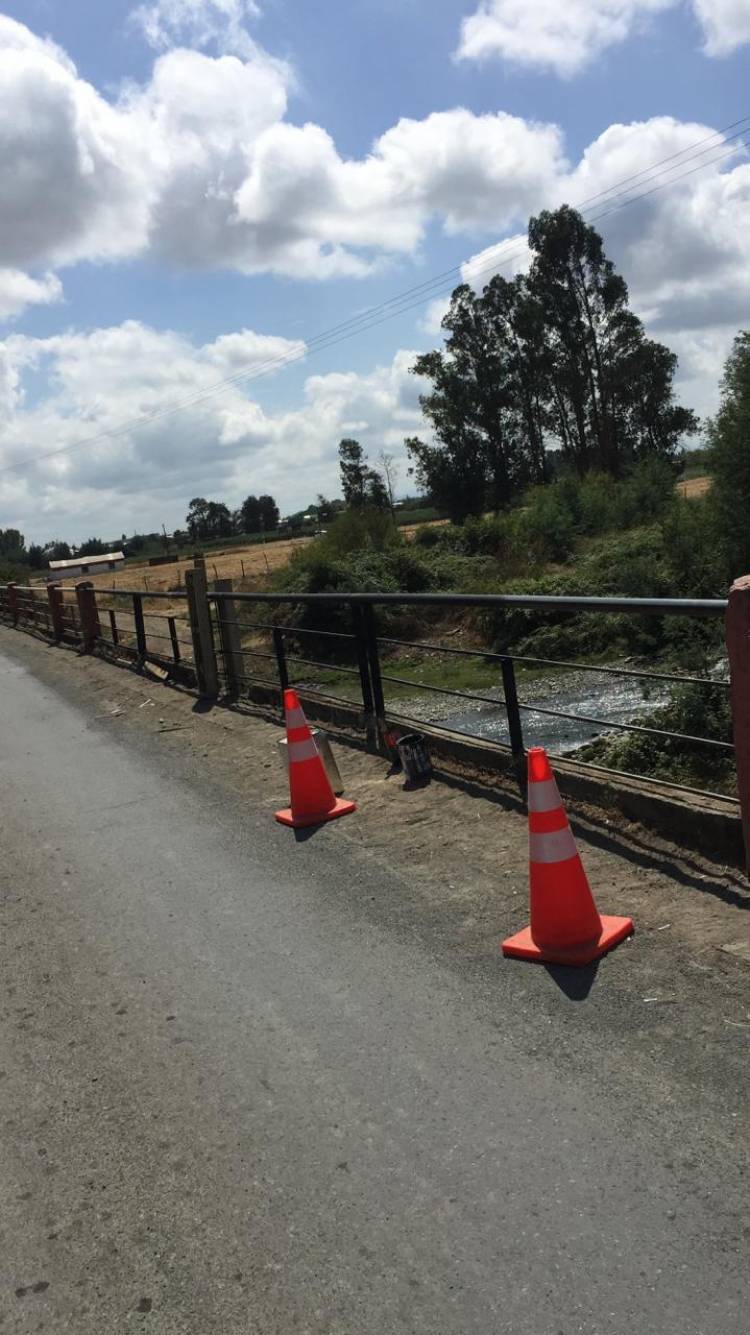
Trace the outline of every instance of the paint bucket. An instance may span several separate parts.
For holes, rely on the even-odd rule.
[[[420,784],[428,782],[432,775],[431,762],[424,735],[417,733],[403,735],[397,742],[397,749],[407,782],[414,784]]]

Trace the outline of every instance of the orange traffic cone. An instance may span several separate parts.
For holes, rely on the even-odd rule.
[[[633,932],[633,921],[627,917],[599,916],[544,748],[536,747],[528,751],[528,794],[530,861],[530,926],[502,942],[504,955],[525,959],[580,966],[592,962]]]
[[[295,691],[287,688],[284,692],[284,702],[288,749],[290,793],[290,807],[276,812],[275,819],[281,823],[296,828],[313,826],[357,810],[354,802],[336,798]]]

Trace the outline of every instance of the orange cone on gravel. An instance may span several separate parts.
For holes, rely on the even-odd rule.
[[[545,750],[538,746],[528,751],[528,793],[530,868],[530,925],[501,944],[506,956],[552,963],[583,966],[598,958],[634,931],[631,918],[602,915],[598,913]]]
[[[333,791],[315,742],[302,710],[297,693],[291,689],[283,691],[288,750],[290,794],[290,807],[276,812],[275,819],[282,824],[296,828],[307,827],[325,822],[350,813],[356,810],[355,802],[337,798]]]

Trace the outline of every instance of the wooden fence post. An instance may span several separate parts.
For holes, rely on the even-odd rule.
[[[97,639],[100,635],[100,629],[94,585],[91,581],[79,583],[75,585],[83,642],[83,653],[92,653]]]
[[[238,622],[238,605],[228,598],[216,603],[221,647],[227,694],[234,697],[240,695],[244,673],[240,626]],[[214,588],[216,593],[231,594],[233,590],[232,579],[220,578],[215,581]]]
[[[741,808],[747,870],[750,875],[750,574],[736,580],[730,589],[726,619],[726,640],[730,669],[733,733],[738,789]]]
[[[63,605],[63,596],[59,586],[50,583],[47,587],[47,591],[54,638],[58,642],[62,639],[64,632]]]
[[[6,587],[7,599],[8,607],[14,627],[17,626],[19,613],[18,608],[18,599],[16,585],[11,582]]]
[[[218,676],[211,624],[210,610],[207,598],[207,586],[204,561],[196,557],[194,569],[185,571],[188,610],[193,646],[196,676],[199,694],[202,698],[215,699],[218,695]]]
[[[133,597],[133,615],[137,652],[138,663],[141,668],[147,656],[147,638],[143,607],[143,595],[135,593]]]

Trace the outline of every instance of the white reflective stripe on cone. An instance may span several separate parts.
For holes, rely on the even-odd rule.
[[[286,710],[286,724],[288,728],[295,728],[307,726],[307,722],[301,707],[297,706]]]
[[[531,861],[539,863],[553,863],[569,859],[578,854],[574,838],[568,825],[564,829],[547,833],[530,833],[529,848]]]
[[[318,756],[318,751],[314,739],[311,737],[300,741],[288,743],[288,750],[290,763],[299,762],[309,760]]]
[[[528,784],[528,811],[533,812],[546,812],[558,809],[562,804],[555,780],[552,778],[544,781],[533,781]]]

